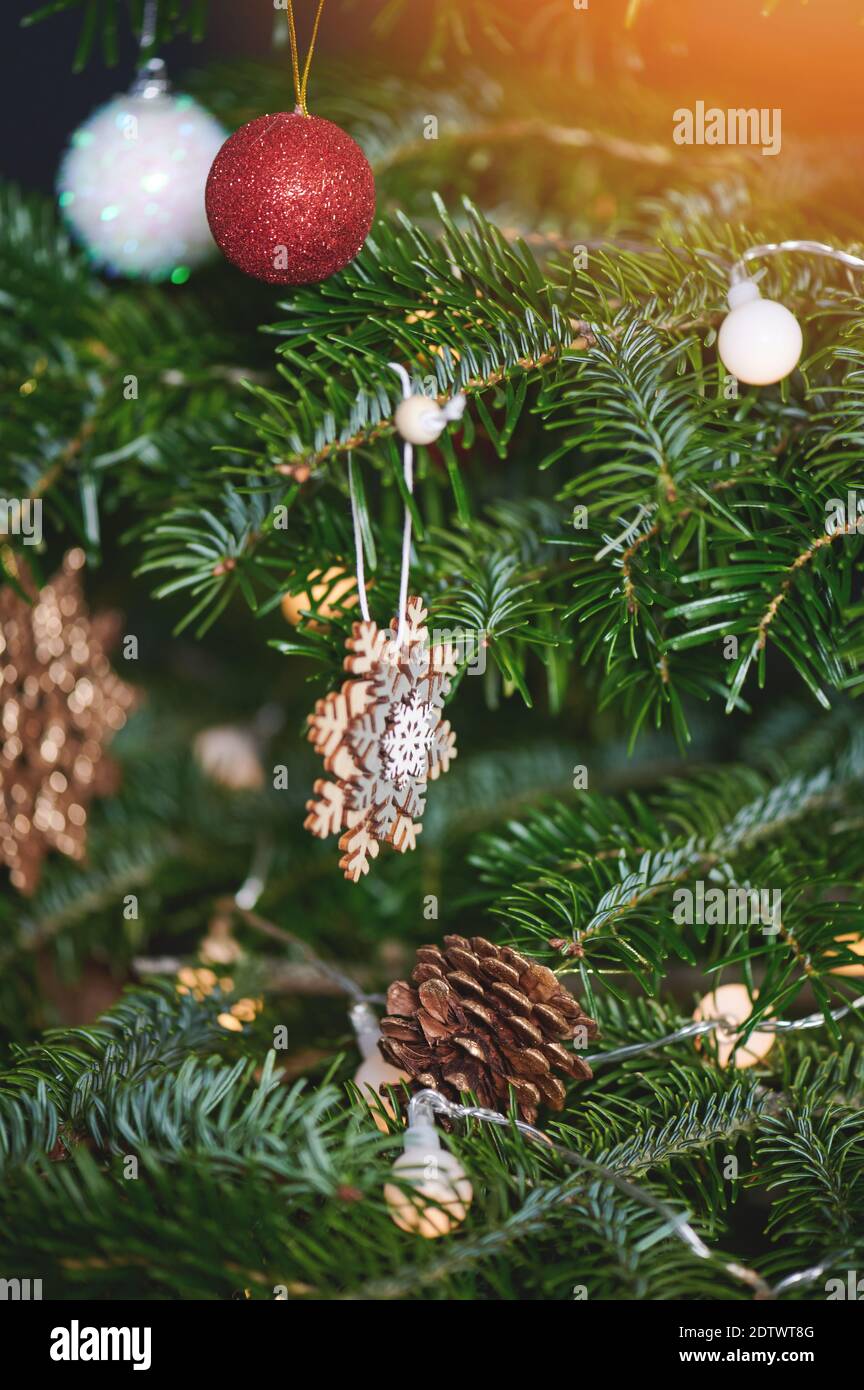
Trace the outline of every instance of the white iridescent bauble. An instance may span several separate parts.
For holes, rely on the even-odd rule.
[[[155,84],[115,98],[95,111],[73,136],[58,173],[57,190],[60,206],[74,234],[84,245],[94,265],[118,276],[180,282],[215,249],[204,207],[204,190],[210,167],[228,132],[190,96],[154,89]]]

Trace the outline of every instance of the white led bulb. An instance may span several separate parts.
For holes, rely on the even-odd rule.
[[[380,1094],[381,1085],[396,1086],[408,1079],[406,1075],[384,1060],[377,1045],[381,1035],[377,1017],[370,1005],[360,1002],[351,1007],[350,1014],[360,1051],[363,1059],[354,1076],[354,1082],[369,1107],[376,1126],[383,1133],[389,1132],[385,1116],[395,1120],[395,1111],[390,1097]]]
[[[729,372],[744,384],[765,385],[776,383],[791,373],[799,361],[803,343],[801,328],[795,316],[782,304],[762,298],[755,281],[744,278],[731,286],[728,295],[729,312],[721,325],[718,338],[718,354]]]
[[[401,1183],[388,1182],[384,1188],[384,1195],[393,1221],[401,1230],[430,1239],[445,1235],[464,1221],[473,1198],[473,1189],[462,1165],[453,1154],[442,1148],[433,1119],[417,1115],[409,1125],[404,1138],[405,1152],[396,1159],[391,1172]]]

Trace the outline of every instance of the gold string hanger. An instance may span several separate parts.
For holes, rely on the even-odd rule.
[[[306,100],[308,79],[320,21],[324,0],[319,0],[313,26],[312,34],[302,72],[300,71],[298,46],[294,13],[293,0],[288,0],[288,20],[293,76],[296,102],[295,111],[305,116],[309,115]]]

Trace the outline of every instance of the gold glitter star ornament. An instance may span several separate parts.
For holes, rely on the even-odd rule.
[[[316,780],[313,798],[307,804],[305,828],[321,839],[339,833],[340,867],[347,879],[356,882],[367,873],[383,842],[403,853],[416,847],[428,781],[437,779],[456,755],[455,736],[441,714],[456,671],[455,649],[448,643],[430,645],[422,599],[409,598],[401,641],[396,618],[391,629],[381,629],[372,621],[355,622],[344,665],[352,678],[318,702],[310,719],[309,738],[322,757],[330,779]]]
[[[28,896],[36,889],[45,855],[53,848],[77,860],[85,855],[89,801],[116,789],[116,768],[105,752],[108,741],[123,725],[135,699],[134,690],[111,671],[105,651],[116,634],[116,620],[110,613],[91,619],[83,599],[80,573],[86,557],[76,548],[66,554],[61,572],[39,592],[19,558],[16,581],[32,600],[30,604],[8,584],[0,588],[0,862],[9,867],[11,883]]]

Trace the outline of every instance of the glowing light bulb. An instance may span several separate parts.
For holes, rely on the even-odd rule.
[[[370,1109],[375,1124],[382,1133],[389,1132],[384,1115],[388,1116],[391,1120],[396,1118],[396,1112],[392,1102],[388,1096],[380,1094],[380,1087],[384,1085],[397,1086],[407,1078],[406,1074],[389,1064],[380,1056],[367,1058],[359,1066],[354,1077],[354,1082]]]
[[[298,594],[284,594],[281,601],[281,607],[284,617],[294,626],[300,623],[302,613],[311,609],[314,604],[320,605],[318,611],[320,620],[307,620],[309,628],[319,629],[322,624],[338,614],[340,607],[348,607],[357,604],[357,582],[355,576],[346,572],[341,565],[331,567],[324,573],[317,569],[308,574],[309,591]]]
[[[745,1069],[756,1064],[764,1058],[774,1044],[776,1034],[772,1032],[755,1030],[743,1046],[738,1043],[739,1028],[750,1016],[753,1010],[753,1003],[745,985],[738,983],[721,986],[701,1000],[692,1017],[698,1022],[713,1019],[728,1019],[730,1026],[717,1028],[716,1032],[717,1060],[721,1067],[732,1066],[738,1069]],[[696,1046],[701,1047],[702,1039],[697,1037]]]
[[[381,1034],[376,1014],[367,1003],[358,1003],[351,1007],[350,1015],[363,1060],[355,1073],[354,1082],[367,1104],[377,1127],[383,1133],[389,1132],[385,1115],[392,1120],[396,1118],[396,1112],[392,1102],[388,1096],[379,1094],[381,1085],[397,1086],[407,1079],[407,1075],[386,1062],[381,1055],[377,1045]]]
[[[802,331],[795,316],[782,304],[762,298],[754,281],[747,279],[731,285],[728,295],[729,312],[721,325],[718,337],[718,353],[726,369],[744,384],[763,385],[776,383],[791,373],[799,361],[803,344]]]
[[[835,938],[837,943],[846,946],[853,955],[864,957],[864,938],[855,933],[846,933]],[[830,973],[838,975],[853,977],[864,977],[864,960],[859,964],[852,963],[832,967]],[[827,951],[826,955],[837,955],[835,951]]]
[[[464,1221],[473,1198],[473,1189],[462,1165],[454,1155],[443,1148],[433,1122],[426,1120],[413,1122],[405,1133],[405,1152],[397,1157],[390,1174],[400,1182],[385,1183],[384,1194],[391,1218],[401,1230],[430,1239],[447,1234]]]

